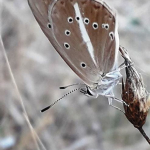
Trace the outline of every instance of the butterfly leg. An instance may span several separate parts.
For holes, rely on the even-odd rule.
[[[127,67],[128,66],[124,63],[126,62],[124,62],[118,66],[119,67],[112,72],[114,72],[119,71]],[[111,72],[110,71],[110,73],[111,73]]]
[[[112,90],[109,94],[105,95],[108,99],[108,101],[109,105],[122,112],[125,113],[124,111],[123,111],[118,107],[112,104],[113,101],[111,100],[114,100],[118,102],[123,103],[127,105],[124,101],[114,97],[113,91]]]
[[[112,100],[114,99],[109,97],[108,100],[110,106],[122,112],[122,113],[126,113],[118,107],[112,104]]]
[[[122,64],[120,64],[118,68],[121,70],[125,68],[126,66],[124,61]]]
[[[132,67],[133,63],[134,62],[129,62],[131,63],[127,64],[124,62],[120,65],[119,65],[118,69],[115,70],[121,70],[131,65]]]
[[[115,95],[104,95],[108,98],[110,98],[118,102],[125,104],[127,106],[129,106],[126,102],[115,97],[113,96]]]

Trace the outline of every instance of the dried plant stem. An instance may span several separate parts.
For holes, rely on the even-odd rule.
[[[145,132],[142,127],[141,128],[137,128],[143,136],[147,141],[150,145],[150,139]]]
[[[1,18],[2,12],[2,8],[3,0],[0,0],[0,51],[1,49],[4,56],[5,62],[6,60],[6,65],[8,69],[9,73],[15,88],[16,92],[17,95],[19,100],[20,100],[21,106],[23,110],[23,115],[25,118],[28,124],[29,128],[31,131],[34,142],[37,149],[37,150],[41,150],[42,147],[43,150],[47,150],[46,149],[42,142],[38,136],[36,132],[31,124],[31,123],[28,116],[27,112],[24,105],[22,97],[17,85],[16,81],[14,77],[14,75],[9,62],[6,52],[4,44],[2,38],[1,33],[2,23],[1,25],[2,21],[2,16]],[[41,145],[41,148],[40,147]]]

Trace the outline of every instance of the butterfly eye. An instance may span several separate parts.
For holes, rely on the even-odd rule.
[[[50,23],[48,23],[47,26],[49,28],[51,28],[52,27]]]
[[[82,61],[81,66],[82,68],[86,68],[86,64],[83,62]]]
[[[64,47],[67,49],[70,49],[70,45],[68,43],[64,43]]]
[[[73,18],[72,17],[68,17],[68,21],[69,23],[73,23]]]
[[[95,30],[98,29],[98,23],[94,22],[93,25],[92,25]]]
[[[69,30],[65,30],[65,35],[70,36],[71,32]]]
[[[114,33],[112,32],[110,32],[109,35],[112,41],[113,39],[114,41]]]
[[[107,31],[109,28],[109,24],[102,24],[102,28],[105,28]]]
[[[89,24],[89,22],[90,22],[88,18],[85,18],[84,21],[85,24]]]
[[[78,17],[76,17],[76,20],[79,21],[81,19]]]

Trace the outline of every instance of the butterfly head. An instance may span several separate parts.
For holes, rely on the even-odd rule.
[[[80,92],[89,97],[92,97],[97,98],[98,96],[98,95],[95,91],[94,93],[94,89],[92,89],[88,86],[86,84],[86,86],[80,89]]]

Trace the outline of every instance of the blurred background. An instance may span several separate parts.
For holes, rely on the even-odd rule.
[[[126,118],[123,113],[109,106],[107,99],[101,96],[96,99],[89,98],[77,92],[72,93],[66,97],[49,110],[43,113],[39,111],[50,104],[75,88],[76,87],[69,88],[65,90],[60,90],[58,87],[80,82],[81,81],[62,59],[52,47],[48,40],[41,30],[30,9],[26,0],[3,0],[3,4],[0,9],[2,9],[2,17],[1,21],[2,25],[2,37],[11,66],[18,86],[20,91],[27,114],[32,125],[44,146],[42,147],[38,140],[36,144],[32,137],[31,131],[23,114],[24,113],[20,102],[18,98],[7,67],[2,51],[0,49],[0,150],[36,150],[38,149],[36,145],[40,145],[40,150],[113,150],[111,149],[120,150],[146,150],[150,149],[148,144],[139,132]],[[136,68],[143,76],[146,89],[150,92],[150,53],[149,49],[150,45],[150,0],[144,0],[140,1],[134,0],[113,0],[105,0],[108,4],[118,12],[119,26],[120,45],[124,46],[128,50]],[[150,136],[150,115],[149,113],[144,129],[146,133]],[[117,90],[117,97],[119,97],[121,93],[121,85],[118,85]],[[121,108],[121,103],[117,106]],[[123,60],[120,60],[120,65]]]

